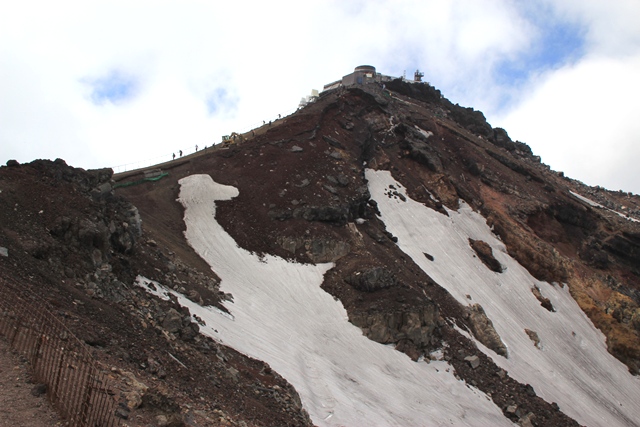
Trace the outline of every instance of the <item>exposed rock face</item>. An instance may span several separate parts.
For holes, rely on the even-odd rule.
[[[386,86],[393,91],[401,94],[410,96],[410,97],[428,102],[436,103],[440,103],[443,99],[440,91],[432,86],[428,84],[413,85],[404,83],[400,79],[396,79],[387,83]]]
[[[537,332],[534,331],[529,329],[525,329],[525,332],[529,337],[532,341],[534,343],[535,347],[540,348],[540,339],[537,333]]]
[[[542,295],[540,290],[538,286],[534,285],[531,289],[532,292],[541,305],[542,306],[549,311],[554,312],[555,310],[550,300]]]
[[[491,270],[498,273],[503,273],[503,266],[499,262],[493,255],[492,249],[486,242],[479,240],[469,239],[469,243],[472,248],[476,253],[481,261]]]
[[[453,105],[450,105],[451,116],[455,121],[473,133],[490,139],[493,135],[493,130],[489,124],[488,124],[484,115],[481,111],[477,111],[470,107],[462,107],[457,104]]]
[[[493,227],[494,231],[506,245],[509,254],[520,262],[533,276],[542,281],[555,282],[563,282],[569,279],[568,262],[551,244],[534,236],[529,235],[520,229],[517,224],[512,221],[490,214],[487,223]]]
[[[343,206],[308,206],[310,207],[299,208],[294,211],[293,216],[299,218],[297,217],[310,221],[317,221],[335,223],[341,225],[346,223],[348,218],[348,209]]]
[[[433,303],[410,311],[385,313],[380,312],[353,316],[349,320],[363,330],[363,334],[372,340],[384,344],[396,344],[399,350],[406,353],[415,360],[434,345],[434,333],[438,324],[439,312]]]
[[[588,238],[582,242],[582,246],[578,254],[581,259],[589,265],[601,270],[606,269],[610,266],[611,262],[606,250],[604,249],[601,241],[594,238]]]
[[[493,326],[492,322],[486,315],[483,308],[478,304],[469,306],[467,314],[471,331],[478,341],[502,356],[508,357],[508,353],[506,347]]]
[[[519,160],[507,157],[492,150],[488,149],[486,151],[489,155],[497,160],[502,164],[515,172],[520,174],[529,179],[542,183],[544,182],[532,169],[525,165]]]
[[[363,271],[359,271],[346,278],[346,281],[357,289],[367,292],[373,292],[377,290],[396,286],[397,280],[392,272],[382,267],[377,267]]]
[[[174,333],[178,332],[182,327],[182,315],[172,308],[167,312],[161,326],[169,332]]]
[[[350,253],[350,246],[347,242],[339,240],[335,240],[328,238],[296,238],[281,236],[277,240],[278,244],[284,249],[293,254],[302,249],[312,262],[317,263],[333,262]]]
[[[622,260],[634,270],[635,274],[640,274],[640,233],[635,233],[623,232],[620,234],[616,234],[610,237],[605,240],[603,246],[605,250]]]
[[[433,172],[442,172],[443,166],[438,154],[428,143],[428,138],[424,135],[413,128],[401,124],[395,128],[395,131],[404,138],[400,143],[400,148],[406,150],[409,157],[414,160],[426,166]]]

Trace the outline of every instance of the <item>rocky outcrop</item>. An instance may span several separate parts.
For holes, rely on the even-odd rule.
[[[312,221],[329,222],[339,224],[346,224],[348,217],[348,209],[343,206],[309,206],[295,209],[293,213],[293,217],[304,219],[308,221]]]
[[[113,175],[113,170],[109,168],[90,170],[85,170],[81,168],[69,167],[63,159],[58,158],[54,161],[46,160],[36,160],[28,164],[39,173],[55,181],[65,181],[75,185],[88,193],[95,189],[102,194],[107,187],[103,184],[109,183]]]
[[[511,152],[516,151],[522,155],[526,157],[532,157],[533,155],[531,148],[526,144],[522,142],[518,141],[512,141],[508,134],[506,130],[502,128],[493,128],[493,137],[489,139],[492,143],[499,147],[503,148]]]
[[[602,270],[607,268],[611,265],[611,261],[606,251],[603,247],[601,240],[594,237],[591,237],[584,240],[582,246],[578,254],[581,260],[585,262],[589,265]]]
[[[435,344],[435,332],[438,326],[439,312],[435,304],[429,304],[405,311],[387,312],[377,312],[349,316],[351,323],[361,328],[365,336],[374,341],[384,344],[396,344],[396,348],[416,360]]]
[[[640,233],[636,233],[622,232],[623,233],[613,235],[605,240],[602,247],[608,252],[614,255],[619,259],[632,268],[636,274],[640,275]]]
[[[442,172],[442,164],[437,152],[424,142],[406,139],[399,145],[407,151],[408,157],[423,165],[427,166],[433,172]]]
[[[383,267],[377,267],[366,270],[356,272],[346,278],[345,280],[356,289],[366,292],[370,292],[395,286],[397,285],[397,280],[391,271]]]
[[[442,95],[440,91],[427,83],[421,84],[408,84],[401,79],[396,79],[386,83],[386,87],[395,92],[412,97],[412,98],[431,103],[440,103],[442,99]]]
[[[453,105],[448,101],[445,102],[449,104],[450,115],[457,123],[473,133],[484,137],[488,139],[493,137],[493,129],[486,120],[485,116],[482,112],[469,107],[462,107],[457,104]]]
[[[108,211],[113,214],[112,218],[99,217],[93,218],[84,218],[61,216],[56,219],[51,230],[51,235],[63,242],[68,246],[91,255],[91,262],[97,267],[110,259],[112,247],[116,252],[130,254],[134,249],[136,241],[141,235],[141,221],[136,208],[130,205],[126,210],[117,209]]]
[[[537,348],[541,348],[541,344],[540,339],[538,335],[535,331],[528,329],[524,329],[525,332],[529,337],[535,346]]]
[[[546,309],[551,312],[555,312],[555,309],[552,304],[550,300],[542,295],[540,289],[537,285],[534,285],[531,289],[531,290],[533,294],[540,303],[542,307]]]
[[[508,254],[514,258],[534,276],[538,280],[550,282],[565,282],[569,279],[569,274],[567,262],[552,245],[525,232],[520,227],[515,226],[513,222],[506,220],[497,215],[489,214],[487,220],[488,225],[492,227],[495,234],[497,234],[505,244],[507,248]]]
[[[595,230],[597,221],[596,216],[591,209],[577,203],[563,202],[555,202],[547,208],[547,212],[554,218],[563,225],[577,227],[586,231],[591,231]]]
[[[349,244],[345,241],[328,238],[296,238],[285,236],[281,236],[276,239],[278,245],[292,254],[302,250],[312,262],[317,263],[334,262],[346,255],[350,252],[351,248]]]
[[[540,183],[545,182],[538,175],[538,174],[528,167],[523,164],[519,161],[514,159],[498,153],[492,150],[487,149],[486,151],[488,155],[489,155],[498,161],[502,164],[515,172],[520,174],[530,179]]]
[[[492,271],[499,273],[503,273],[504,268],[496,258],[494,257],[492,249],[486,242],[480,240],[476,240],[469,238],[469,242],[471,247],[475,252],[480,260]]]
[[[468,325],[475,338],[487,347],[494,351],[501,356],[508,357],[507,349],[494,327],[491,320],[486,315],[483,308],[480,304],[474,304],[469,307],[465,315],[468,321]]]
[[[428,144],[428,137],[411,127],[401,124],[395,128],[396,133],[403,138],[399,145],[405,152],[408,157],[425,166],[434,172],[441,172],[443,167],[442,163],[436,150]]]

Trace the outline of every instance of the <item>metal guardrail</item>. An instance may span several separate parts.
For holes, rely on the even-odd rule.
[[[120,420],[115,414],[117,403],[114,391],[106,374],[101,372],[85,345],[45,308],[26,301],[10,288],[4,279],[0,276],[0,336],[4,337],[10,345],[28,359],[31,373],[35,381],[47,385],[47,395],[54,406],[71,427],[115,427],[120,425]]]

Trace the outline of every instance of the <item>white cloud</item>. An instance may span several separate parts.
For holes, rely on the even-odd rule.
[[[382,73],[400,76],[405,70],[410,78],[417,67],[426,73],[424,77],[454,102],[484,111],[494,125],[502,124],[514,135],[530,143],[536,152],[541,146],[518,113],[542,114],[545,105],[534,102],[570,105],[568,86],[553,93],[553,82],[572,71],[587,79],[594,60],[607,64],[617,80],[630,78],[634,56],[638,50],[640,35],[633,17],[640,16],[638,2],[623,0],[604,3],[594,0],[547,0],[543,7],[528,6],[510,0],[400,1],[360,1],[356,2],[275,0],[271,2],[121,1],[3,2],[0,7],[0,162],[13,157],[25,162],[37,157],[61,157],[77,167],[111,166],[168,154],[187,144],[204,146],[219,141],[221,135],[243,130],[295,108],[300,98],[351,71],[357,65],[372,64]],[[585,56],[548,65],[520,63],[531,50],[540,49],[550,21],[584,29]],[[113,69],[134,77],[139,89],[118,105],[93,105],[87,80],[108,76]],[[509,65],[522,75],[516,84],[495,72]],[[617,127],[636,132],[626,121]],[[598,81],[611,82],[610,78],[599,74]],[[548,126],[538,119],[535,126]]]
[[[640,16],[640,3],[622,0],[615,2],[581,1],[564,1],[550,2],[559,14],[569,17],[585,28],[586,55],[578,61],[534,77],[522,91],[522,102],[510,111],[494,115],[495,123],[507,129],[512,137],[528,143],[535,153],[542,156],[542,160],[553,168],[590,185],[600,185],[613,190],[640,192],[640,174],[634,164],[640,153],[640,148],[637,143],[640,138],[640,107],[636,101],[640,96],[640,30],[634,17]]]
[[[530,97],[500,121],[501,125],[509,130],[511,136],[529,143],[536,154],[541,155],[544,162],[574,178],[580,179],[591,185],[601,185],[614,190],[622,189],[640,193],[640,174],[635,167],[627,168],[635,159],[640,158],[640,147],[637,143],[640,136],[640,106],[635,100],[640,98],[640,55],[622,60],[595,58],[586,59],[577,64],[543,76]]]
[[[640,2],[633,0],[616,0],[604,2],[599,0],[545,0],[552,8],[566,20],[580,23],[586,27],[586,36],[590,51],[594,54],[600,54],[608,57],[634,55],[640,47],[640,32],[638,28],[638,16],[640,16]]]

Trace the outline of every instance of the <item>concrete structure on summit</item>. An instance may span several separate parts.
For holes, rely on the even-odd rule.
[[[356,67],[353,73],[343,76],[342,79],[325,85],[323,89],[324,91],[334,89],[341,87],[347,87],[357,85],[362,85],[375,82],[380,83],[387,82],[398,78],[377,73],[375,67],[370,65],[362,65],[357,67]],[[413,80],[416,82],[422,82],[421,78],[425,75],[417,70]]]
[[[357,67],[356,67],[353,73],[343,76],[342,79],[328,84],[324,86],[324,91],[344,86],[348,86],[361,85],[376,82],[385,82],[393,80],[395,78],[377,73],[375,67],[370,65],[362,65]]]

